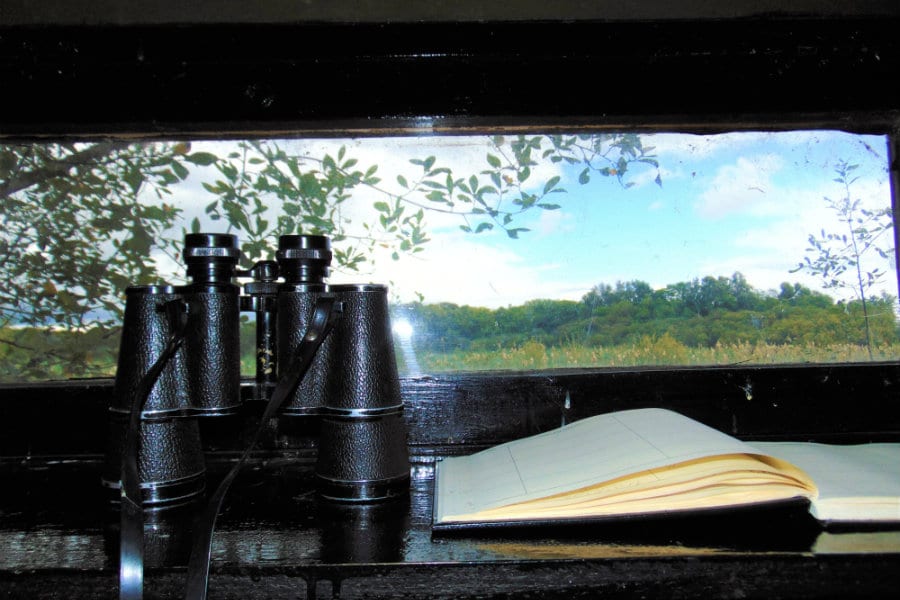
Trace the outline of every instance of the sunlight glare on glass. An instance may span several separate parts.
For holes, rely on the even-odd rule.
[[[413,335],[414,331],[412,324],[407,319],[399,319],[394,323],[392,327],[394,334],[403,339],[411,339]]]

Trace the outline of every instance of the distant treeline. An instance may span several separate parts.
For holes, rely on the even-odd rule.
[[[533,350],[545,362],[552,348],[590,349],[584,357],[560,359],[567,365],[626,361],[595,355],[594,349],[646,347],[654,351],[639,360],[665,364],[669,361],[712,360],[704,355],[694,360],[684,352],[687,348],[720,350],[749,344],[768,347],[804,347],[814,360],[828,360],[827,354],[818,355],[811,351],[836,345],[867,346],[861,301],[843,303],[798,284],[782,283],[778,291],[762,292],[751,287],[740,273],[729,277],[709,277],[673,284],[657,291],[641,280],[598,285],[578,301],[536,299],[520,305],[494,309],[443,303],[395,304],[392,308],[392,320],[407,319],[413,328],[412,346],[417,353],[430,354],[433,368],[487,368],[487,357],[499,356],[498,350]],[[83,331],[6,327],[0,330],[0,382],[113,375],[115,370],[121,329],[96,326]],[[873,347],[890,347],[892,354],[900,340],[895,298],[884,296],[866,300]],[[245,322],[241,324],[242,372],[252,376],[255,368],[255,323]],[[524,368],[517,354],[502,364],[504,368]],[[676,348],[673,359],[660,350]],[[450,361],[445,365],[438,359],[442,356]]]
[[[431,352],[474,351],[516,347],[531,340],[550,346],[569,344],[609,347],[667,335],[689,347],[714,347],[718,344],[753,343],[780,344],[850,344],[867,345],[861,301],[844,303],[796,283],[782,283],[779,290],[767,292],[754,289],[739,272],[729,277],[704,277],[654,290],[648,283],[638,280],[597,285],[579,301],[557,300],[531,300],[522,305],[493,309],[444,303],[431,304],[413,303],[395,306],[394,319],[408,319],[414,330],[413,342],[417,349]],[[893,296],[866,299],[873,345],[896,342],[900,339]]]

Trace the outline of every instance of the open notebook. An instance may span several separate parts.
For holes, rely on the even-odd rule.
[[[857,521],[900,522],[900,444],[872,444],[849,446],[796,443],[746,443],[673,411],[662,409],[635,409],[588,418],[554,430],[501,445],[467,456],[445,458],[437,463],[433,526],[435,530],[509,523],[521,524],[618,517],[727,508],[800,500],[809,502],[811,515],[822,521]]]

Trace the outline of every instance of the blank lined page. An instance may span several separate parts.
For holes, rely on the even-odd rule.
[[[810,509],[814,516],[825,521],[900,521],[900,443],[876,443],[853,445],[824,444],[797,442],[751,442],[753,446],[791,462],[807,472],[817,484],[819,495]]]
[[[448,515],[465,514],[575,489],[632,473],[711,455],[755,452],[752,448],[725,434],[672,411],[661,409],[638,409],[590,417],[554,430],[497,446],[469,456],[448,458],[438,462],[436,516],[438,522]]]

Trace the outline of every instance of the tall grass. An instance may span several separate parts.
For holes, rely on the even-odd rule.
[[[666,335],[653,338],[646,336],[636,343],[606,347],[569,344],[558,347],[547,347],[536,341],[530,341],[513,348],[499,348],[493,351],[457,351],[443,354],[427,353],[419,356],[419,361],[426,372],[481,370],[525,370],[582,367],[630,367],[647,366],[764,364],[866,362],[870,360],[866,346],[851,344],[835,344],[819,347],[815,343],[786,345],[751,343],[718,344],[714,347],[689,347]],[[900,360],[900,343],[880,345],[873,349],[873,360]]]
[[[513,347],[498,347],[493,350],[454,351],[446,353],[417,352],[416,357],[422,371],[426,373],[491,370],[511,370],[520,371],[563,368],[669,366],[712,366],[749,364],[764,365],[781,364],[866,362],[870,360],[865,346],[850,343],[823,345],[812,343],[777,344],[744,342],[704,347],[687,346],[666,333],[660,336],[644,336],[634,343],[611,346],[590,346],[572,342],[557,346],[547,346],[533,339]],[[119,341],[107,336],[95,340],[84,337],[85,354],[84,373],[75,374],[62,369],[52,369],[50,378],[65,378],[87,374],[94,376],[113,376],[115,372],[115,351]],[[29,376],[26,364],[16,364],[16,347],[0,345],[0,361],[11,370],[7,372],[0,371],[0,382],[30,381],[48,379],[45,371],[41,377]],[[242,335],[241,373],[252,377],[256,369],[252,336]],[[872,359],[878,361],[900,361],[900,343],[895,342],[874,347]],[[408,374],[403,355],[399,350],[396,354],[401,375]],[[50,355],[53,345],[44,340]],[[51,336],[58,343],[63,337]]]

